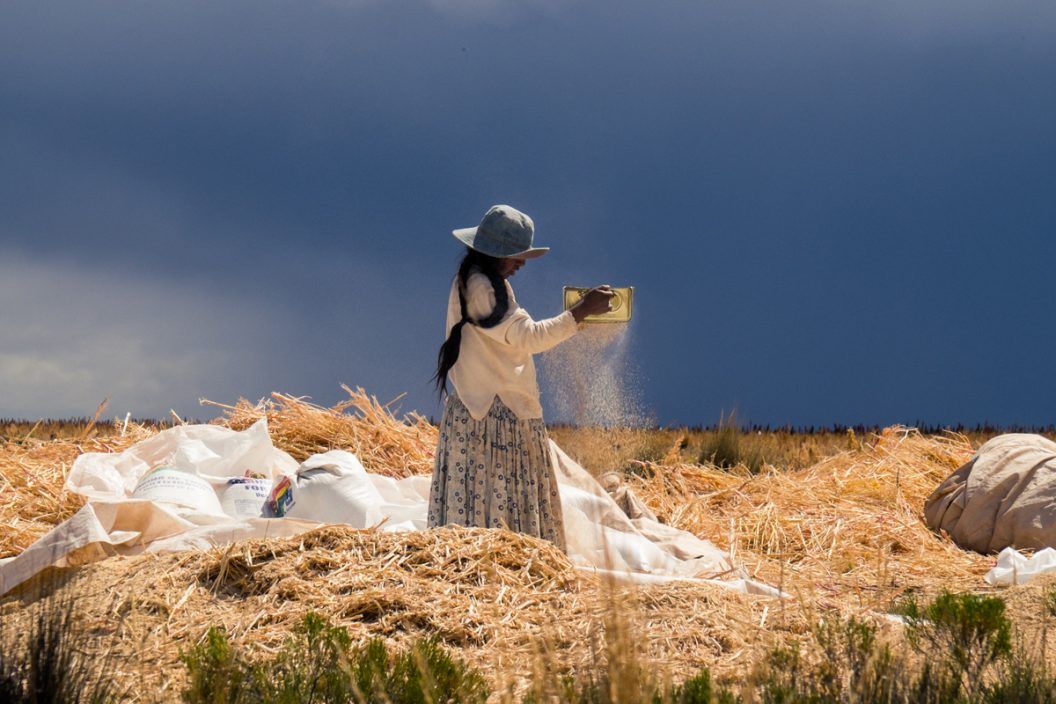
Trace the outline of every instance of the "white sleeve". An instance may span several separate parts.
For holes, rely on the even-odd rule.
[[[514,304],[503,319],[496,326],[489,328],[476,326],[483,334],[493,339],[533,354],[545,351],[553,347],[576,334],[578,326],[570,311],[566,311],[555,317],[535,322],[524,309]],[[486,276],[478,273],[470,276],[467,282],[467,311],[473,320],[485,317],[493,311],[496,299],[494,290]]]

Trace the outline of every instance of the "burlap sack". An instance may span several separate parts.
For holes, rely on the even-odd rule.
[[[1024,434],[1005,434],[986,442],[971,460],[944,480],[925,501],[925,519],[930,529],[945,531],[961,547],[984,553],[995,553],[1005,548],[1032,549],[1056,546],[1056,444],[1040,435]]]

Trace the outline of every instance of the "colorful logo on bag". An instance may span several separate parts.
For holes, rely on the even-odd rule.
[[[289,477],[285,476],[273,487],[268,503],[269,507],[273,516],[278,517],[283,517],[294,504],[292,485]]]

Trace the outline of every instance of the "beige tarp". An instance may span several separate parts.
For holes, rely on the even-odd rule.
[[[1026,434],[1005,434],[986,442],[971,460],[948,477],[925,501],[925,520],[933,530],[944,531],[961,547],[984,553],[995,553],[1007,547],[1022,549],[1037,549],[1056,545],[1056,443],[1038,435]]]

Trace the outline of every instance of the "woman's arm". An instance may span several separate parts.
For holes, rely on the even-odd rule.
[[[545,320],[535,321],[523,309],[518,308],[513,315],[514,319],[507,329],[505,335],[505,339],[509,344],[533,354],[543,352],[575,335],[578,330],[578,325],[571,311],[566,311],[559,315]]]
[[[571,310],[554,317],[538,321],[533,320],[526,311],[512,302],[511,307],[504,319],[492,328],[476,327],[480,332],[493,339],[533,354],[546,351],[574,335],[578,330],[576,317]],[[467,282],[467,311],[472,319],[476,320],[488,316],[495,307],[495,294],[490,283],[486,277],[480,274],[475,274],[470,276]]]

